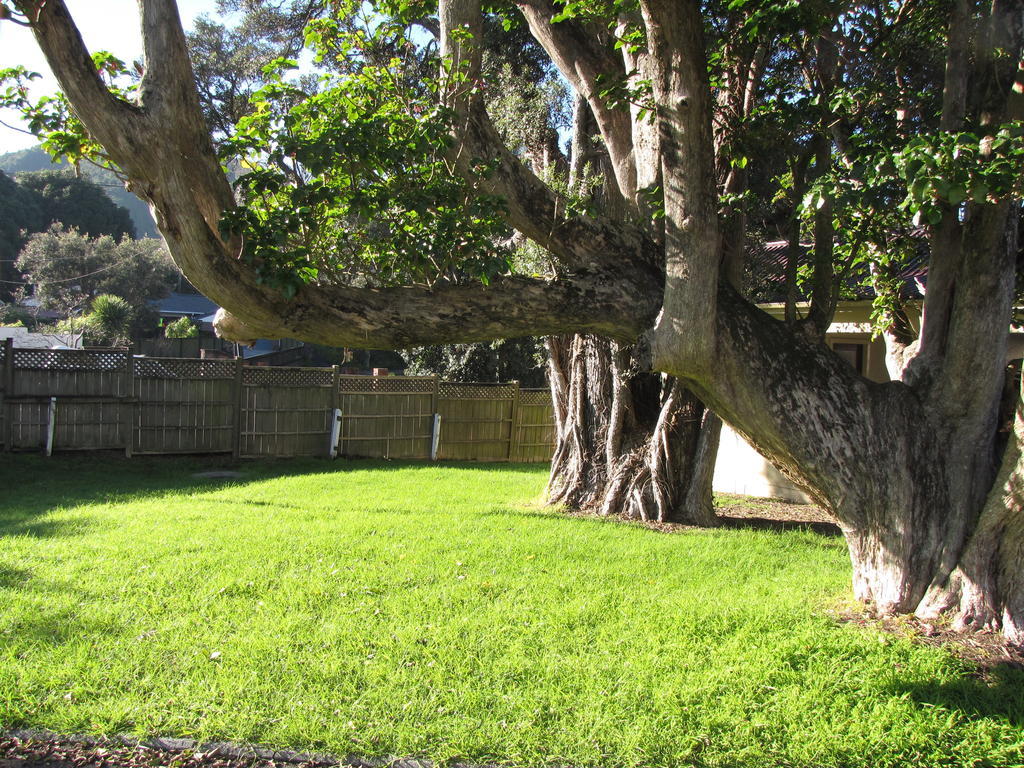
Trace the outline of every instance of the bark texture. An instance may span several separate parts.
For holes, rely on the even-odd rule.
[[[548,500],[623,518],[711,526],[718,522],[712,506],[711,482],[721,422],[676,379],[645,370],[636,345],[621,345],[591,336],[577,335],[548,339],[550,373],[556,418],[556,450],[552,461]]]

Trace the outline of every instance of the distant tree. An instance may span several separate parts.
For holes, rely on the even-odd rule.
[[[52,223],[59,223],[68,229],[74,228],[89,237],[111,236],[117,241],[125,237],[134,238],[136,231],[128,211],[114,203],[97,184],[86,179],[76,177],[68,170],[52,170],[17,174],[17,182],[22,188],[37,194],[41,208],[42,224],[37,232]]]
[[[15,267],[15,262],[21,249],[25,244],[28,233],[37,231],[43,227],[41,206],[38,197],[16,183],[14,179],[0,171],[0,220],[0,301],[10,301],[20,281],[20,274]]]
[[[129,212],[137,237],[158,237],[156,226],[148,207],[144,202],[126,189],[123,183],[113,171],[88,163],[80,163],[79,168],[82,177],[96,184],[115,204],[124,208]],[[25,172],[61,170],[70,174],[72,170],[65,159],[57,163],[41,146],[34,146],[26,149],[0,154],[0,169],[11,176]]]
[[[192,31],[188,35],[188,44],[201,106],[211,131],[219,138],[230,137],[237,122],[252,111],[251,95],[266,83],[262,68],[278,57],[295,57],[302,48],[304,28],[309,21],[322,13],[328,4],[325,0],[289,0],[285,2],[269,2],[265,0],[218,0],[218,12],[232,15],[236,22],[231,28],[205,14],[197,18]]]
[[[415,348],[402,352],[408,363],[407,373],[411,375],[435,375],[445,380],[470,382],[496,382],[519,381],[523,387],[545,387],[546,354],[543,342],[533,336],[520,338],[468,344],[435,345]]]
[[[101,294],[111,294],[121,297],[131,306],[142,310],[148,301],[168,295],[178,280],[179,273],[159,239],[123,240],[118,244],[109,236],[91,238],[75,230],[67,230],[59,224],[53,224],[47,231],[31,235],[15,265],[24,275],[24,281],[32,286],[35,296],[44,307],[66,311],[82,310]]]
[[[197,325],[188,317],[182,317],[165,327],[164,334],[166,338],[174,339],[193,338],[197,337],[199,330]]]

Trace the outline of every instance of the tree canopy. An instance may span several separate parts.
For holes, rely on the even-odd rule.
[[[110,236],[116,240],[135,237],[135,227],[127,210],[113,203],[96,183],[76,176],[68,170],[24,172],[17,176],[17,182],[22,188],[34,193],[40,203],[43,228],[57,222],[68,228],[73,228],[90,237]]]
[[[90,237],[109,236],[119,240],[125,237],[134,237],[135,230],[127,210],[113,203],[95,183],[75,177],[68,171],[44,171],[20,173],[13,179],[0,171],[0,203],[5,213],[0,224],[0,290],[0,296],[11,296],[25,282],[16,267],[18,255],[30,234],[44,231],[55,222],[66,228],[74,228]]]

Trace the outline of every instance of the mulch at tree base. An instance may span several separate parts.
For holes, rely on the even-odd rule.
[[[154,739],[146,741],[125,737],[64,736],[43,731],[9,731],[0,735],[0,768],[413,768],[432,768],[433,763],[414,759],[365,759],[354,757],[341,758],[222,743],[203,744],[183,739]]]
[[[782,530],[802,529],[814,531],[823,535],[841,535],[840,528],[833,517],[821,507],[811,504],[792,503],[777,499],[752,497],[716,493],[717,500],[715,512],[722,527]],[[667,533],[703,530],[699,527],[680,523],[619,519],[626,524],[633,524]],[[570,516],[609,519],[595,509],[565,510],[559,512]]]
[[[1024,648],[1009,645],[1001,636],[993,632],[984,630],[963,632],[955,630],[942,621],[926,621],[910,615],[903,615],[892,617],[879,617],[873,614],[869,608],[861,607],[836,612],[832,614],[838,621],[876,629],[882,632],[909,639],[914,643],[935,647],[943,647],[975,667],[972,676],[985,680],[996,679],[1001,672],[1009,669],[1024,670]]]

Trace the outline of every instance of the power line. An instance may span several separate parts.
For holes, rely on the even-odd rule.
[[[0,280],[0,283],[11,285],[47,285],[68,283],[108,271],[128,260],[131,256],[126,256],[120,260],[94,271],[73,277],[55,280],[19,281],[14,281]]]

